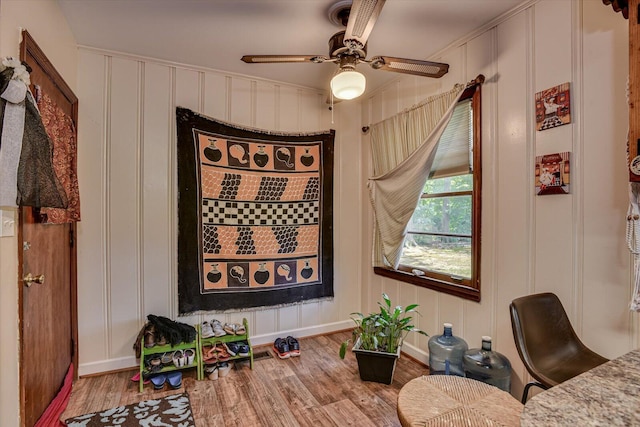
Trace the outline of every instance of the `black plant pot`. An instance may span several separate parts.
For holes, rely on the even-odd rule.
[[[389,353],[377,351],[363,350],[359,348],[359,342],[353,348],[358,364],[359,372],[361,380],[381,383],[389,385],[393,382],[393,377],[396,363],[400,355],[400,348],[399,346],[396,353]]]

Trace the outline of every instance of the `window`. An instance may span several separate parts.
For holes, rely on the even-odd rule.
[[[480,255],[481,163],[480,140],[480,85],[475,85],[464,92],[445,131],[440,139],[429,178],[424,187],[423,193],[408,226],[400,263],[398,270],[374,267],[375,273],[476,301],[480,301]]]

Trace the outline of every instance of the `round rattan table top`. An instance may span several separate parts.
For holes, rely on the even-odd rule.
[[[470,379],[456,376],[438,375],[417,377],[403,386],[399,393],[397,410],[401,425],[406,427],[465,426],[469,427],[486,426],[519,426],[523,405],[508,393],[494,386]]]

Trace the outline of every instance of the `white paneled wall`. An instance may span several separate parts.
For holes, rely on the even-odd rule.
[[[363,310],[374,309],[384,291],[402,306],[414,302],[420,303],[419,327],[432,335],[441,333],[443,321],[453,322],[455,334],[464,337],[471,347],[480,347],[480,335],[492,335],[495,349],[508,356],[514,367],[513,394],[519,397],[524,383],[529,379],[515,349],[508,310],[509,303],[516,297],[532,293],[551,291],[560,297],[576,329],[587,345],[607,357],[616,357],[638,346],[638,317],[628,309],[632,287],[630,283],[630,258],[624,238],[627,182],[625,159],[627,119],[625,91],[628,66],[627,22],[595,0],[542,0],[526,7],[475,36],[443,51],[436,60],[450,63],[450,72],[441,80],[401,78],[363,99],[362,123],[375,123],[435,93],[447,90],[456,82],[468,81],[481,73],[487,77],[482,89],[483,210],[482,215],[482,301],[475,303],[374,275],[370,266],[371,230],[371,209],[364,203],[363,238]],[[534,190],[534,156],[563,151],[572,151],[571,194],[562,196],[536,196]],[[535,130],[535,92],[571,81],[572,124],[541,132]],[[426,338],[413,336],[402,349],[427,362]],[[362,149],[363,179],[370,173],[368,138],[364,136]]]
[[[253,344],[266,343],[286,334],[305,336],[350,327],[349,313],[360,310],[361,284],[359,263],[361,250],[360,222],[362,207],[359,126],[360,110],[358,104],[336,106],[333,125],[330,112],[324,102],[326,94],[314,90],[187,66],[80,47],[78,94],[80,99],[79,136],[79,176],[84,218],[78,228],[78,256],[80,375],[136,366],[132,345],[148,314],[162,315],[192,324],[215,317],[223,321],[239,321],[243,316],[248,318]],[[335,299],[278,308],[177,317],[177,187],[175,125],[175,106],[183,106],[216,118],[246,126],[285,131],[313,131],[336,128],[334,188]]]

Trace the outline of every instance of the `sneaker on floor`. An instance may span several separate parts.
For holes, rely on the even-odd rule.
[[[280,359],[285,359],[290,357],[290,352],[288,344],[286,340],[286,339],[281,338],[277,338],[274,343],[273,348],[276,353]]]
[[[203,321],[201,325],[201,334],[202,338],[209,338],[214,336],[214,332],[212,327],[210,323],[206,321]]]
[[[287,343],[289,347],[290,355],[291,356],[295,357],[300,355],[300,347],[299,343],[297,339],[289,335],[286,339]]]

